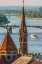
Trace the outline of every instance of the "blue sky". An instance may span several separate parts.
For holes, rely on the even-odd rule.
[[[22,4],[22,0],[0,0],[0,6],[21,6]],[[42,0],[25,0],[25,6],[42,6]]]

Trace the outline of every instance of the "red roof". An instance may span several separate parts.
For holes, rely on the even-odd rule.
[[[14,51],[15,50],[16,51],[17,50],[16,46],[11,37],[10,34],[6,34],[4,37],[3,42],[2,40],[2,45],[1,50],[4,51],[2,50],[7,51],[5,50],[10,51]]]

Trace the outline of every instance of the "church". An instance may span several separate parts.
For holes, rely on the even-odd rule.
[[[12,39],[12,38],[9,33],[8,31],[7,34],[6,33],[0,45],[0,64],[42,64],[42,60],[39,60],[37,56],[35,54],[35,56],[32,54],[28,54],[28,42],[27,38],[28,34],[27,33],[27,29],[25,19],[24,6],[24,0],[23,0],[22,9],[21,18],[19,30],[18,37],[19,42],[18,43],[18,49],[16,46],[13,40]]]

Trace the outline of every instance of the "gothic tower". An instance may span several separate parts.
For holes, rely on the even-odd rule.
[[[24,7],[24,0],[23,1],[22,10],[21,19],[19,31],[18,38],[19,36],[19,41],[18,50],[18,54],[27,54],[28,53],[28,49],[27,45],[28,47],[27,42],[27,30],[25,20]]]

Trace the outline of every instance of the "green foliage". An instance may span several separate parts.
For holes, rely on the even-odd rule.
[[[6,22],[8,20],[5,15],[1,14],[0,15],[0,22]]]
[[[25,16],[28,18],[42,18],[42,14],[36,11],[31,11],[25,10]],[[21,15],[21,10],[0,10],[0,13],[8,14],[12,15],[11,14],[15,15],[19,15],[17,16]]]
[[[27,17],[36,18],[42,18],[42,14],[38,13],[40,12],[34,11],[29,11],[25,12],[25,13]]]

